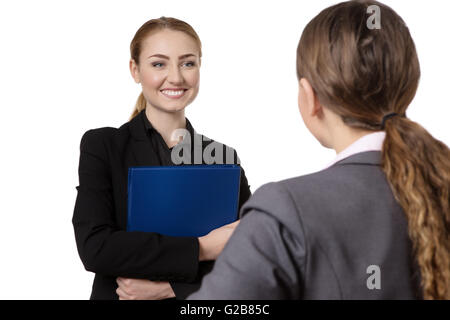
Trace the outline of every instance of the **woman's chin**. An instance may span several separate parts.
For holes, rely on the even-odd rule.
[[[183,112],[186,107],[186,105],[181,105],[183,106],[162,106],[159,108],[161,112],[162,111],[168,113],[173,113],[173,114],[181,112]]]

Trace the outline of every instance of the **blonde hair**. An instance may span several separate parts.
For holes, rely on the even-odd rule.
[[[297,79],[305,78],[309,81],[322,104],[339,114],[347,125],[376,131],[385,129],[386,135],[382,152],[382,167],[396,199],[406,213],[409,234],[421,273],[423,295],[424,299],[450,299],[450,150],[445,144],[431,136],[423,127],[403,116],[392,117],[386,123],[384,128],[381,124],[384,116],[393,112],[403,115],[416,93],[420,76],[420,67],[414,43],[406,24],[391,8],[376,1],[349,1],[335,5],[324,10],[309,23],[304,30],[297,49]],[[368,18],[367,9],[370,5],[379,6],[381,13],[381,29],[369,29],[366,24]]]
[[[140,61],[139,60],[143,41],[153,32],[160,30],[167,29],[184,32],[195,40],[199,49],[199,59],[202,55],[201,50],[201,42],[199,37],[193,28],[187,23],[179,19],[167,17],[159,17],[161,18],[149,20],[139,28],[131,42],[130,49],[131,58],[139,65]],[[135,107],[130,117],[130,120],[146,108],[146,100],[142,92],[141,92],[136,102]]]

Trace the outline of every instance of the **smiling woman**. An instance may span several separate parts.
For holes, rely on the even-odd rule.
[[[191,26],[176,19],[163,17],[163,18],[150,20],[139,29],[131,43],[130,48],[131,53],[130,68],[133,77],[137,83],[141,83],[143,90],[138,99],[131,119],[147,107],[147,100],[151,109],[161,109],[165,106],[171,110],[179,110],[180,106],[185,106],[193,101],[198,93],[200,76],[199,71],[202,53],[201,48],[201,42],[196,32]],[[175,100],[168,104],[160,101],[163,97]]]
[[[167,113],[170,113],[170,117],[175,119],[174,125],[183,125],[184,119],[184,108],[194,100],[198,94],[200,76],[199,72],[201,51],[200,40],[194,36],[195,30],[188,34],[183,31],[175,30],[165,27],[159,30],[147,30],[155,27],[150,23],[139,30],[135,38],[142,40],[139,44],[133,40],[131,46],[130,70],[135,82],[142,84],[142,92],[139,97],[132,118],[145,108],[148,118],[153,120],[154,125],[166,123]],[[173,146],[175,142],[170,140],[169,134],[176,128],[155,128],[162,133],[164,139],[169,147]],[[147,32],[146,37],[140,35]],[[183,30],[189,28],[185,26]],[[139,47],[139,52],[135,49]]]
[[[201,154],[213,146],[216,150],[213,163],[204,161],[194,164],[213,164],[230,163],[239,164],[237,155],[233,149],[198,134],[185,116],[184,110],[197,96],[199,89],[201,54],[201,42],[191,26],[180,20],[162,17],[148,21],[138,30],[131,43],[130,71],[134,81],[143,87],[129,122],[118,128],[101,128],[87,131],[81,139],[78,193],[74,211],[73,222],[79,255],[86,269],[96,274],[90,299],[148,299],[183,298],[198,289],[203,276],[212,269],[212,262],[221,252],[238,222],[223,226],[202,237],[172,237],[150,232],[126,232],[127,202],[127,180],[129,167],[142,166],[173,166],[172,152],[180,140],[173,133],[181,129],[188,132],[192,140],[183,138],[183,145],[195,141],[201,141]],[[242,168],[239,196],[239,209],[250,196],[250,189]],[[189,159],[194,159],[194,144],[183,150],[191,151]],[[226,152],[219,152],[218,145]],[[167,201],[172,200],[168,191]]]

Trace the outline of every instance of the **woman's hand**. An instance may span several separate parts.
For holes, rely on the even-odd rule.
[[[239,220],[234,222],[213,230],[205,236],[198,238],[199,244],[199,261],[214,260],[219,256],[235,229],[239,223]]]
[[[117,288],[116,292],[119,296],[119,300],[158,300],[170,298],[175,297],[175,293],[173,292],[172,288],[168,282],[164,282],[152,281],[144,279],[135,279],[118,277],[116,281],[119,287]]]

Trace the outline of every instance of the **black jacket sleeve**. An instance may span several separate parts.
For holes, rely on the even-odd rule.
[[[79,180],[78,192],[72,222],[74,227],[76,242],[80,258],[88,271],[110,276],[119,276],[164,281],[193,281],[196,277],[198,270],[198,256],[199,252],[198,239],[194,237],[175,237],[163,236],[155,233],[137,232],[127,232],[118,226],[116,219],[111,171],[111,167],[106,150],[104,141],[105,133],[102,129],[95,129],[87,132],[83,135],[80,147]]]

